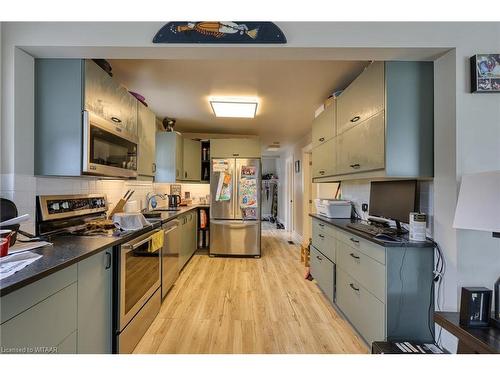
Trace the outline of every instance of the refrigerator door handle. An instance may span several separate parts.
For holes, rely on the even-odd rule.
[[[259,220],[254,220],[250,221],[250,220],[245,221],[241,220],[234,221],[228,220],[215,220],[211,219],[210,223],[216,225],[226,225],[232,228],[241,228],[255,225],[259,224]]]

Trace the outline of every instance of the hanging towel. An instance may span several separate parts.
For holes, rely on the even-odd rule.
[[[161,230],[157,232],[152,236],[152,244],[150,250],[150,252],[154,252],[162,248],[164,243],[164,230]]]

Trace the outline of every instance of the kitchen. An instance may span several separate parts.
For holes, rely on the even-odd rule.
[[[20,228],[54,244],[31,251],[42,256],[22,270],[0,281],[2,304],[1,344],[19,348],[46,347],[59,353],[369,353],[372,340],[387,339],[388,333],[416,331],[429,341],[429,285],[423,283],[414,307],[419,310],[415,327],[388,317],[398,311],[400,300],[391,300],[392,293],[410,295],[397,278],[401,247],[385,245],[334,221],[329,221],[310,210],[303,189],[310,183],[319,198],[338,198],[338,182],[342,181],[341,197],[352,201],[358,215],[365,215],[364,203],[371,202],[371,181],[399,179],[420,180],[413,194],[433,220],[434,159],[444,150],[434,149],[433,98],[433,63],[445,50],[399,51],[407,57],[399,66],[396,57],[367,59],[368,52],[359,53],[364,58],[320,59],[223,60],[219,59],[124,59],[112,54],[106,62],[95,63],[90,57],[53,58],[33,47],[32,56],[22,50],[15,53],[20,62],[33,61],[33,101],[34,105],[33,172],[2,178],[2,197],[16,203],[17,213],[31,216]],[[397,100],[406,111],[413,110],[412,97],[425,107],[419,143],[412,137],[397,138]],[[216,105],[238,101],[251,107],[252,119],[217,118]],[[431,243],[403,249],[413,260],[421,256],[422,268],[431,275],[435,268],[427,256],[434,248]],[[113,235],[115,225],[128,229],[126,219],[139,211],[147,222],[142,228]],[[311,278],[305,278],[306,265],[299,261],[302,246],[306,248],[311,237]],[[268,220],[260,222],[262,199],[275,196],[277,205],[269,209]],[[367,260],[371,267],[360,274],[351,267],[357,256]],[[351,303],[340,281],[367,299]],[[398,83],[410,87],[400,74],[412,81],[417,76],[420,90],[402,90]],[[356,101],[369,109],[366,116],[355,119]],[[322,242],[326,238],[339,245],[334,253]],[[387,142],[379,143],[383,129],[390,131]],[[305,164],[301,152],[312,155],[312,165]],[[126,214],[110,215],[121,204]],[[412,160],[420,160],[419,169],[410,169]],[[267,174],[272,191],[263,190]],[[375,133],[360,134],[366,125]],[[408,124],[407,135],[418,129]],[[18,230],[19,243],[27,238]],[[302,179],[307,169],[312,179]],[[264,170],[264,159],[273,165]],[[366,311],[373,312],[367,324]],[[390,81],[376,81],[383,75]]]

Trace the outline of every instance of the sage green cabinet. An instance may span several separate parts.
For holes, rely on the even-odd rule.
[[[77,281],[76,264],[2,297],[0,301],[1,311],[0,340],[3,352],[52,353],[58,353],[60,347],[63,353],[77,353],[76,341],[72,339],[77,331]]]
[[[321,125],[315,132],[313,124],[313,144],[317,145],[313,150],[313,182],[328,182],[357,179],[376,178],[431,178],[433,174],[433,151],[434,147],[433,138],[434,120],[433,100],[433,62],[392,62],[374,62],[349,85],[336,100],[336,132],[333,138],[335,145],[328,150],[323,144],[318,145],[317,132],[321,130]],[[316,147],[317,158],[314,157]],[[319,174],[322,169],[326,172]]]
[[[156,169],[155,182],[172,183],[182,180],[183,170],[183,139],[180,133],[176,132],[157,132],[155,137],[156,147],[155,155],[156,153]]]
[[[112,248],[98,253],[78,263],[78,317],[77,324],[78,328],[77,345],[78,353],[97,354],[112,353],[112,287],[113,283],[112,276]]]
[[[179,256],[179,269],[182,269],[187,263],[196,250],[197,248],[197,213],[195,210],[191,210],[180,217],[181,227],[181,248]]]
[[[385,166],[385,129],[384,112],[382,111],[362,123],[339,135],[336,138],[337,144],[335,150],[336,157],[334,157],[335,165],[335,174],[348,174],[378,170],[383,170]],[[329,161],[333,160],[330,156]]]
[[[312,223],[313,233],[310,262],[312,274],[321,289],[328,297],[332,296],[334,302],[369,345],[374,341],[382,341],[402,338],[425,342],[432,340],[428,327],[429,319],[432,319],[432,307],[429,315],[429,292],[433,282],[434,252],[433,247],[415,247],[409,243],[402,247],[385,247],[330,224],[326,221],[313,218]],[[332,276],[334,281],[333,294],[331,287]]]
[[[156,169],[155,159],[156,147],[155,137],[156,131],[156,116],[149,108],[141,104],[138,104],[138,117],[137,115],[138,123],[138,155],[137,162],[138,174],[139,176],[154,177]]]
[[[93,255],[77,263],[2,297],[0,301],[1,314],[0,341],[3,349],[11,351],[25,350],[29,352],[50,353],[94,353],[99,354],[112,353],[112,251],[109,249]]]
[[[252,158],[261,158],[261,153],[260,140],[257,138],[229,138],[225,139],[219,138],[210,139],[210,154],[212,158],[229,158],[233,157]]]
[[[337,148],[338,138],[332,138],[312,149],[312,178],[318,178],[335,175],[337,170]]]
[[[199,182],[201,179],[201,142],[197,140],[193,140],[188,138],[183,138],[183,174],[181,179],[184,181],[190,181]]]
[[[111,77],[92,60],[84,60],[85,70],[84,76],[85,100],[84,105],[86,110],[90,111],[102,118],[112,122],[126,131],[131,134],[137,135],[137,99],[130,94],[125,87],[121,86],[120,83]]]
[[[314,119],[312,126],[312,147],[314,148],[322,144],[332,138],[336,135],[336,101],[334,100],[332,104],[325,108],[323,112],[319,116]]]
[[[360,124],[374,115],[384,109],[385,97],[385,88],[384,73],[385,63],[379,61],[371,64],[345,89],[337,99],[337,134],[341,134],[353,127]]]

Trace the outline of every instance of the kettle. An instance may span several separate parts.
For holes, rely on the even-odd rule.
[[[169,208],[175,208],[179,206],[181,202],[181,196],[179,195],[168,195],[168,204]]]

